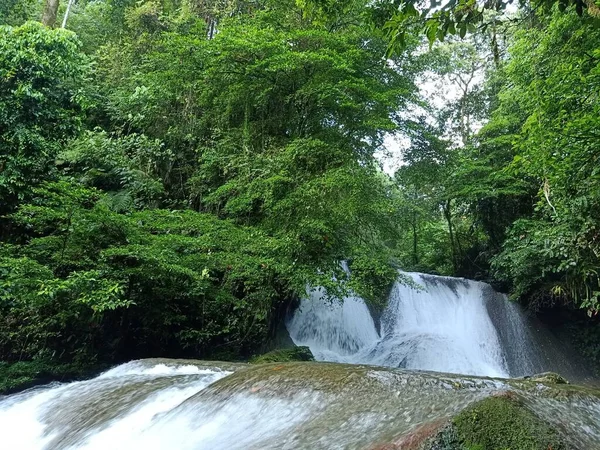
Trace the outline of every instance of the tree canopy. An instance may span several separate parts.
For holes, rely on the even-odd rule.
[[[112,361],[156,355],[247,358],[268,342],[294,302],[305,294],[307,286],[322,285],[332,297],[352,290],[377,305],[384,301],[398,268],[483,279],[494,283],[534,310],[567,305],[596,319],[600,306],[599,245],[600,31],[597,4],[587,0],[502,2],[451,1],[420,6],[414,2],[346,0],[244,0],[211,2],[180,0],[109,0],[72,3],[65,29],[54,28],[65,19],[67,4],[53,0],[46,5],[58,20],[42,23],[42,5],[28,0],[11,0],[0,7],[0,360]],[[400,165],[385,173],[381,159],[390,136],[399,137]]]

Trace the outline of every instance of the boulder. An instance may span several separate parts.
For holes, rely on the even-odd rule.
[[[277,349],[256,357],[250,360],[250,363],[255,364],[264,363],[281,362],[304,361],[314,361],[314,356],[308,347],[302,346],[298,346],[290,348],[282,349]]]

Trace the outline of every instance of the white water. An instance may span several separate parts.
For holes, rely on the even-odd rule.
[[[330,302],[324,298],[324,294],[320,289],[312,290],[309,300],[303,301],[300,308],[287,325],[290,335],[297,345],[309,346],[316,360],[353,363],[362,350],[369,348],[380,339],[376,330],[374,322],[364,301],[358,297],[346,297],[343,302],[336,301]]]
[[[405,448],[399,443],[410,442],[412,433],[424,426],[446,420],[473,402],[497,392],[512,390],[550,423],[567,431],[579,448],[600,448],[600,424],[597,419],[600,403],[596,397],[587,395],[559,396],[554,393],[542,394],[551,388],[540,385],[532,391],[510,386],[509,381],[433,375],[415,372],[329,364],[272,364],[252,366],[159,360],[146,360],[124,364],[89,381],[47,386],[0,399],[0,449],[15,450],[173,450],[229,450],[308,449],[312,450],[386,448]]]
[[[129,450],[133,449],[156,450],[200,450],[266,448],[265,442],[276,436],[280,436],[300,422],[307,420],[319,403],[317,395],[302,392],[293,399],[279,398],[266,398],[246,392],[230,392],[225,400],[217,398],[196,399],[197,395],[210,385],[232,373],[215,367],[202,367],[192,364],[146,360],[123,364],[89,381],[50,385],[0,399],[0,448],[14,450],[107,450]]]
[[[188,365],[145,364],[141,362],[133,362],[116,367],[92,380],[61,385],[51,385],[5,398],[0,398],[0,448],[23,450],[66,448],[97,449],[125,449],[138,448],[142,436],[150,437],[155,418],[162,413],[169,411],[210,384],[230,374],[231,372]],[[149,449],[167,448],[151,437],[143,447]],[[101,417],[107,407],[117,410],[116,417]],[[123,393],[111,403],[108,396],[119,390]],[[155,389],[161,380],[171,378],[162,389]],[[90,417],[78,417],[85,408]]]
[[[508,338],[518,337],[508,345],[526,349],[521,352],[520,360],[512,363],[519,366],[516,370],[509,370],[507,354],[489,312],[489,301],[508,302],[503,296],[491,300],[488,292],[492,289],[486,284],[467,280],[411,273],[407,274],[421,289],[397,281],[394,285],[386,308],[382,315],[378,330],[364,301],[357,297],[350,297],[341,302],[325,302],[321,290],[313,290],[286,324],[291,337],[296,344],[310,347],[317,360],[381,365],[385,366],[453,373],[501,377],[525,375],[520,368],[530,364],[527,347],[534,347],[530,342],[526,342],[525,324],[519,312],[513,308],[504,308],[503,312],[514,332]]]

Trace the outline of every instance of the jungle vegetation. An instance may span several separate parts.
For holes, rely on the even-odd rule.
[[[303,0],[77,0],[10,0],[0,5],[0,361],[98,364],[151,356],[249,358],[270,338],[289,305],[311,285],[323,285],[334,296],[351,289],[376,304],[384,298],[398,268],[481,279],[492,282],[532,309],[567,308],[584,320],[588,339],[597,334],[600,303],[600,9],[592,0],[524,1],[507,9],[507,2],[451,1],[424,9],[411,2]],[[381,155],[390,136],[398,136],[395,171],[383,170]],[[437,103],[422,87],[453,85],[452,100]],[[597,348],[589,345],[589,357],[600,359]],[[350,274],[341,269],[341,261],[349,262]]]

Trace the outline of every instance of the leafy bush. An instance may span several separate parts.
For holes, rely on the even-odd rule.
[[[234,345],[241,353],[265,339],[273,306],[288,299],[305,281],[296,276],[280,242],[254,229],[243,228],[209,215],[186,211],[148,210],[129,215],[118,214],[105,207],[102,195],[95,191],[62,182],[47,185],[36,190],[38,204],[22,206],[12,217],[15,223],[31,236],[28,244],[20,247],[4,246],[0,263],[0,296],[3,320],[0,327],[0,359],[11,360],[24,357],[93,358],[130,358],[167,353],[171,355],[207,355],[215,346]]]

